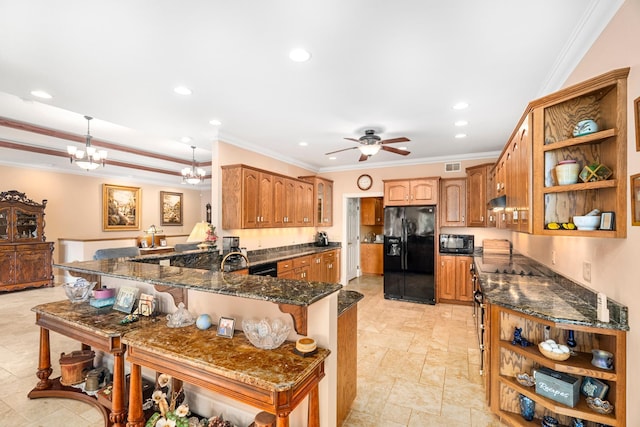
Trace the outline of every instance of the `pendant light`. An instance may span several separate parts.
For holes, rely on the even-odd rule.
[[[203,181],[206,171],[200,168],[196,168],[195,153],[195,146],[191,146],[193,153],[192,167],[183,168],[181,172],[183,176],[183,182],[188,184],[195,185]]]
[[[105,166],[105,160],[107,156],[106,150],[97,150],[91,145],[90,122],[93,118],[89,116],[84,116],[87,121],[87,130],[85,150],[79,150],[74,146],[67,146],[67,150],[70,158],[71,163],[75,162],[79,167],[88,171],[94,170],[100,166]]]

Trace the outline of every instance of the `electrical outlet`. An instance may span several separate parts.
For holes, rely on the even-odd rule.
[[[557,255],[555,250],[552,250],[551,255],[551,260],[553,265],[557,264],[556,263],[556,255]]]
[[[590,283],[591,281],[591,263],[587,261],[584,261],[583,264],[583,279],[588,282]]]

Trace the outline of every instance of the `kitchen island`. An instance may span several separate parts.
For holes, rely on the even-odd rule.
[[[476,302],[482,304],[475,314],[483,317],[484,331],[479,334],[480,340],[484,339],[484,370],[487,401],[493,412],[510,425],[531,425],[520,416],[519,394],[534,399],[536,406],[535,415],[539,426],[543,416],[552,416],[559,420],[561,425],[571,425],[573,419],[577,418],[612,426],[626,426],[626,333],[629,329],[627,307],[612,300],[608,299],[609,323],[598,320],[596,309],[597,294],[592,290],[557,274],[545,266],[519,254],[483,257],[481,253],[475,253],[474,260],[477,282]],[[581,379],[593,378],[606,383],[609,387],[607,398],[615,407],[613,414],[601,414],[589,408],[584,394],[573,408],[536,392],[533,388],[520,384],[516,379],[517,374],[526,373],[530,375],[541,366]],[[551,360],[539,351],[537,344],[548,339],[565,345],[570,331],[575,338],[574,354],[564,361]],[[614,368],[610,370],[595,367],[591,363],[593,349],[606,350],[614,355]],[[524,346],[514,342],[514,328],[521,328],[521,335],[533,345]]]
[[[61,264],[55,266],[73,275],[99,279],[101,285],[110,287],[135,286],[143,292],[153,294],[160,300],[163,313],[176,311],[176,304],[182,300],[193,314],[207,313],[214,319],[224,316],[235,318],[237,328],[244,318],[282,317],[287,318],[291,315],[291,322],[294,330],[287,339],[293,341],[302,336],[312,336],[320,347],[329,350],[324,366],[325,379],[319,383],[318,391],[320,406],[320,426],[330,426],[336,418],[337,350],[338,298],[341,284],[285,280],[264,276],[242,275],[208,270],[161,265],[122,259],[108,259]],[[292,425],[306,425],[306,405],[299,405],[290,416]],[[234,407],[232,400],[216,396],[217,401]],[[250,412],[250,408],[239,407],[240,411]]]

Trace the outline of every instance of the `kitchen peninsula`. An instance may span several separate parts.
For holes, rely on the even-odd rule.
[[[324,372],[317,374],[320,426],[329,426],[336,416],[337,349],[338,299],[341,284],[277,279],[272,277],[234,274],[201,269],[162,265],[125,259],[107,259],[63,264],[55,266],[77,276],[98,278],[102,285],[111,287],[136,286],[146,293],[154,293],[161,300],[162,312],[172,312],[179,301],[183,301],[192,313],[209,313],[214,320],[221,316],[236,318],[236,325],[240,325],[243,318],[282,317],[288,319],[290,313],[296,334],[292,332],[288,337],[290,341],[305,335],[314,338],[320,348],[328,350],[323,356]],[[307,425],[306,412],[302,409],[291,412],[291,425]],[[287,425],[291,408],[282,410],[281,425]],[[310,391],[308,386],[304,391],[303,398]],[[312,404],[316,398],[312,392],[310,399]],[[145,347],[145,343],[139,344],[139,337],[135,345]],[[237,333],[238,340],[243,338],[241,333]],[[357,299],[347,298],[355,304]],[[142,362],[137,358],[136,367]],[[244,412],[251,410],[243,407]],[[171,298],[165,292],[171,292]]]
[[[538,426],[544,416],[553,416],[563,425],[572,425],[572,418],[613,426],[626,426],[626,333],[629,329],[627,307],[608,299],[609,322],[599,321],[596,310],[598,296],[595,292],[560,275],[533,260],[519,254],[485,256],[476,252],[474,259],[477,284],[475,298],[480,305],[475,314],[481,317],[480,340],[484,340],[483,354],[486,395],[491,409],[505,422],[514,426],[531,425],[520,416],[519,394],[535,401],[535,415]],[[612,414],[602,414],[590,409],[583,394],[574,407],[560,403],[517,381],[517,375],[525,373],[533,376],[533,371],[543,367],[573,376],[583,381],[586,377],[602,381],[610,388],[606,398],[614,407]],[[569,331],[575,336],[574,354],[564,361],[552,360],[539,351],[537,344],[550,338],[559,343],[568,343]],[[605,350],[613,354],[614,365],[613,369],[602,369],[591,364],[593,349]],[[514,334],[515,328],[521,328],[521,336],[534,345],[528,346],[517,343]]]

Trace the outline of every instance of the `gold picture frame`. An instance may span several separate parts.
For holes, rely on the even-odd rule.
[[[160,191],[160,201],[161,223],[162,226],[183,226],[183,193]]]
[[[141,189],[138,187],[131,187],[107,184],[103,184],[103,231],[140,230],[141,200]]]
[[[639,97],[634,100],[634,118],[635,124],[636,144],[636,151],[640,151],[640,97]]]
[[[640,226],[640,174],[630,175],[631,206],[631,210],[632,214],[631,223],[632,226]]]

